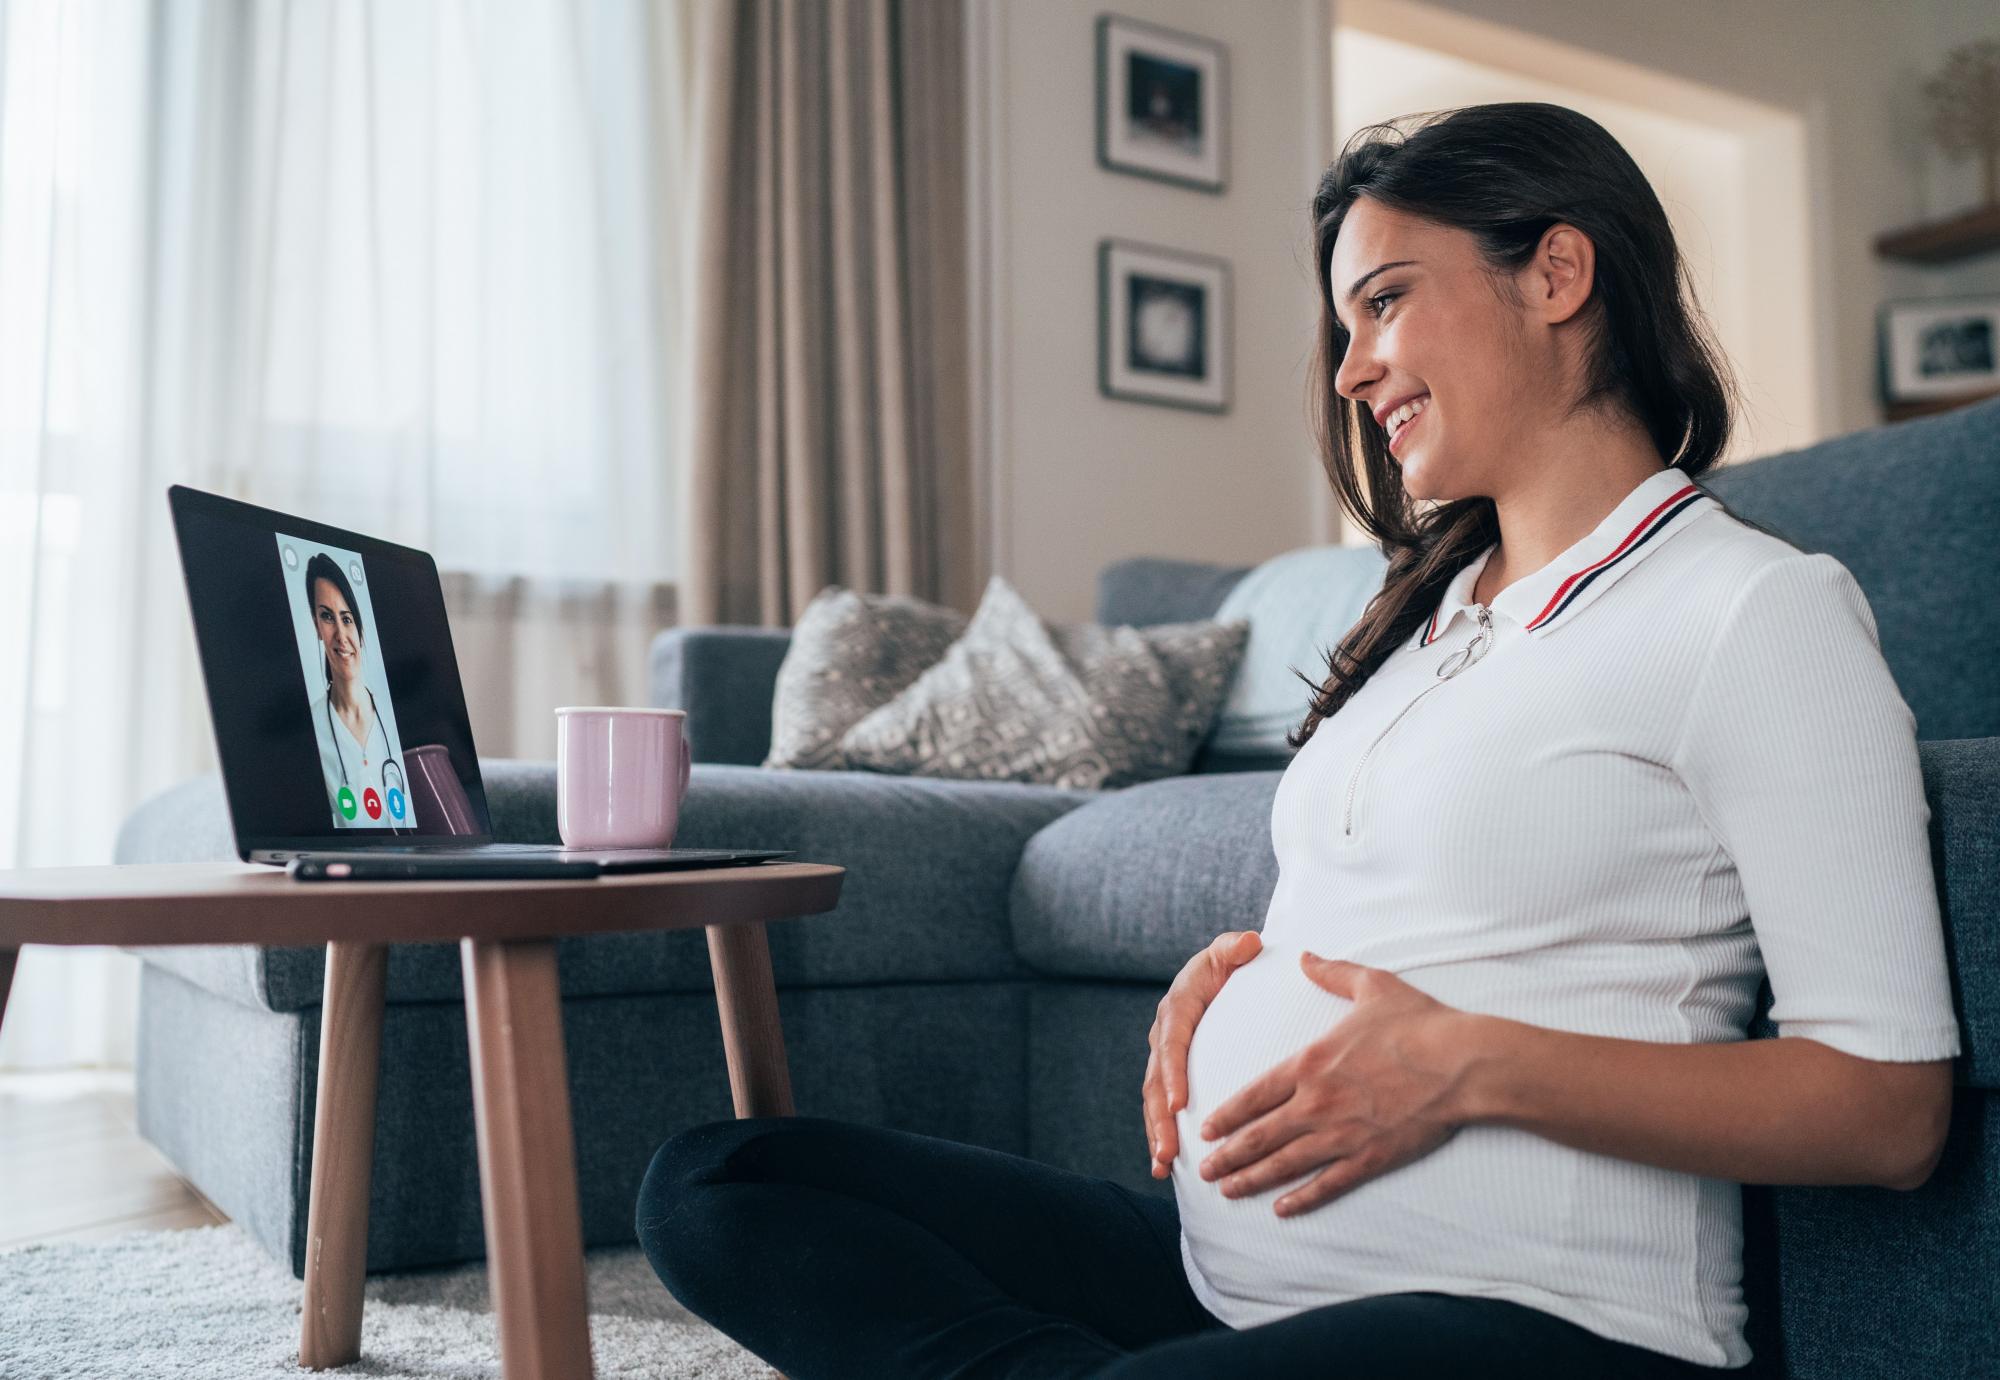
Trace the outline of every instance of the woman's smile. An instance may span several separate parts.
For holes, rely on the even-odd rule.
[[[1426,394],[1409,404],[1405,404],[1406,408],[1413,408],[1393,430],[1388,443],[1392,454],[1397,453],[1399,447],[1405,443],[1412,429],[1430,408],[1430,396]]]

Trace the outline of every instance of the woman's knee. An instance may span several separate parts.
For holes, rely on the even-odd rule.
[[[718,1248],[732,1237],[728,1213],[741,1196],[716,1190],[748,1181],[740,1151],[751,1142],[796,1130],[796,1118],[766,1117],[718,1120],[694,1125],[673,1135],[656,1150],[639,1190],[635,1222],[638,1238],[658,1274],[677,1296],[694,1283],[693,1272],[699,1264],[725,1259],[729,1253]]]
[[[730,1179],[732,1158],[747,1141],[770,1131],[769,1123],[779,1118],[722,1119],[694,1125],[674,1134],[657,1148],[644,1178],[639,1195],[637,1225],[642,1241],[650,1229],[667,1218],[684,1216],[700,1208],[701,1189]]]

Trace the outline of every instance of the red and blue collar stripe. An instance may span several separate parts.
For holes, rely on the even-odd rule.
[[[1558,618],[1592,582],[1626,559],[1667,527],[1676,517],[1699,501],[1704,495],[1700,488],[1690,482],[1665,499],[1633,528],[1614,550],[1598,561],[1572,574],[1562,582],[1543,609],[1524,626],[1530,631],[1538,630]]]
[[[1626,560],[1671,524],[1677,517],[1707,496],[1696,484],[1688,483],[1657,504],[1606,556],[1564,578],[1541,610],[1524,625],[1528,631],[1543,630],[1567,611],[1591,584]],[[1421,636],[1420,645],[1427,646],[1439,637],[1441,605],[1434,610]]]

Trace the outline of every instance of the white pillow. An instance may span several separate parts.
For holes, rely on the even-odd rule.
[[[1300,549],[1272,558],[1251,571],[1231,590],[1214,616],[1217,621],[1247,620],[1250,632],[1242,663],[1222,707],[1208,748],[1211,753],[1290,754],[1286,735],[1303,721],[1310,706],[1311,689],[1291,671],[1295,667],[1318,685],[1327,675],[1326,653],[1350,631],[1382,584],[1388,561],[1371,546],[1322,546]]]

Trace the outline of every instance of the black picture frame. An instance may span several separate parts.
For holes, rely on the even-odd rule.
[[[1887,404],[1909,404],[1981,396],[2000,388],[2000,295],[1970,294],[1939,298],[1894,300],[1883,303],[1878,313],[1879,377],[1882,399]]]
[[[1227,188],[1229,132],[1227,47],[1216,40],[1105,12],[1096,20],[1096,149],[1100,168],[1218,195]],[[1136,128],[1130,119],[1132,62],[1115,69],[1115,59],[1136,57],[1151,61],[1158,74],[1157,98],[1163,107],[1164,132]],[[1198,150],[1175,150],[1173,130],[1191,125]]]
[[[1108,236],[1098,244],[1098,383],[1101,396],[1215,414],[1228,413],[1233,382],[1233,289],[1229,262],[1221,257]],[[1146,325],[1140,318],[1150,311],[1164,338],[1164,348],[1156,348],[1157,360],[1149,363],[1133,342]],[[1150,287],[1151,302],[1135,302],[1131,285],[1138,280]]]

